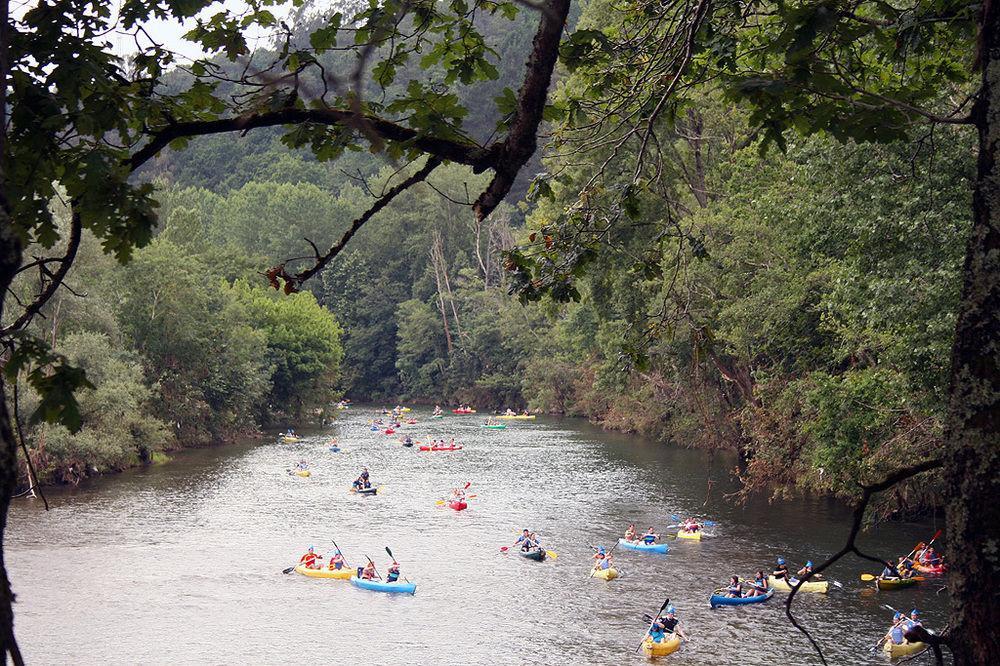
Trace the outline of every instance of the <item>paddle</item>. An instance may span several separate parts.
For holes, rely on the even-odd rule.
[[[939,529],[935,533],[931,540],[924,546],[924,551],[932,545],[941,534],[943,530]],[[910,559],[914,555],[916,551],[916,545],[913,550],[912,549],[905,559]]]
[[[341,557],[342,557],[344,561],[344,565],[349,568],[350,568],[350,566],[347,562],[346,557],[343,553],[342,551],[337,544],[335,540],[331,539],[332,542],[337,551],[341,553]]]
[[[658,617],[669,604],[670,599],[666,598],[661,607],[657,612],[653,620],[651,620],[648,628],[644,635],[642,640],[635,650],[634,652],[638,653],[650,632],[655,622],[655,617]]]
[[[874,652],[881,646],[883,642],[891,636],[892,629],[899,625],[898,624],[902,622],[905,616],[902,612],[886,604],[881,604],[882,607],[894,613],[898,613],[902,616],[898,622],[895,622],[888,632],[878,641],[874,647],[870,649],[870,652]]]
[[[618,546],[620,542],[616,540],[611,549],[608,550],[605,555],[605,559],[609,558],[614,549]],[[593,575],[597,570],[593,565],[589,577],[593,577]],[[596,551],[600,549],[591,545],[590,547]],[[621,571],[618,572],[621,574]]]
[[[392,559],[395,563],[395,559],[391,551],[387,545],[385,549],[387,553]],[[404,575],[403,579],[409,584],[410,582]],[[467,486],[465,487],[468,487],[468,483]]]
[[[298,566],[301,562],[283,570],[282,571],[283,574],[289,574],[293,571],[294,571],[297,566]],[[317,556],[318,559],[322,559],[322,556]]]

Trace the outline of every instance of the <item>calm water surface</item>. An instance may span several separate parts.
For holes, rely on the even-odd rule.
[[[430,422],[428,412],[415,411],[420,423],[403,429],[415,436],[454,436],[467,447],[461,452],[420,453],[366,427],[373,410],[353,408],[334,426],[296,445],[253,443],[182,453],[171,464],[97,480],[75,490],[49,490],[50,512],[34,500],[17,501],[10,516],[8,562],[18,599],[15,622],[29,664],[269,664],[364,661],[382,664],[640,664],[646,660],[633,652],[645,629],[641,614],[655,611],[669,595],[690,638],[665,664],[818,664],[804,637],[786,622],[781,591],[766,604],[711,610],[707,597],[732,574],[769,568],[779,554],[798,566],[806,559],[819,560],[842,545],[850,516],[842,506],[821,500],[735,506],[725,501],[733,460],[602,432],[576,420],[511,421],[506,431],[483,431],[477,416],[451,416]],[[939,584],[925,583],[909,590],[879,593],[859,582],[865,563],[847,560],[830,573],[845,586],[826,595],[798,594],[794,611],[822,644],[830,664],[887,664],[888,658],[868,652],[891,618],[879,604],[921,609],[929,627],[944,624],[947,599]],[[384,572],[387,544],[418,587],[416,596],[393,596],[355,589],[348,583],[281,574],[310,544],[325,552],[335,538],[352,565],[370,555]],[[714,539],[673,542],[666,556],[614,551],[624,576],[611,582],[588,579],[589,544],[611,545],[630,522],[663,530],[673,514],[695,513],[719,522]],[[903,554],[940,524],[886,524],[865,535],[862,545],[879,554]],[[525,526],[537,531],[559,558],[539,564],[498,553]],[[477,498],[461,513],[434,505],[450,488],[470,480]],[[384,487],[377,497],[356,497],[347,490],[363,464]],[[312,478],[290,477],[285,470],[303,457],[312,463]],[[336,437],[347,452],[329,453],[329,438]]]

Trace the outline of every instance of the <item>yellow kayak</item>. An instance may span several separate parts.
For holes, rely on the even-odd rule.
[[[895,644],[890,640],[886,640],[883,646],[883,652],[888,655],[892,659],[914,654],[927,648],[926,644],[922,642]]]
[[[297,470],[293,473],[301,477],[310,477],[312,473],[308,470]]]
[[[646,656],[653,657],[669,655],[676,651],[680,648],[681,640],[679,636],[675,634],[669,634],[662,642],[653,642],[651,637],[647,636],[642,645],[643,652]]]
[[[326,568],[316,569],[310,569],[301,564],[295,567],[294,571],[304,576],[315,578],[319,578],[348,580],[356,575],[356,571],[351,568],[345,567],[339,570]]]
[[[618,577],[618,573],[616,569],[612,567],[607,569],[599,570],[592,570],[591,575],[592,577],[610,581]]]
[[[282,436],[281,440],[285,443],[296,443],[302,441],[302,437],[292,436]]]
[[[828,593],[829,581],[822,580],[818,581],[811,580],[801,584],[800,591],[806,591],[824,594]],[[769,576],[768,581],[771,587],[780,590],[790,591],[791,587],[787,581],[783,578],[776,578],[773,576]],[[793,581],[798,580],[793,578]]]
[[[503,419],[531,420],[533,420],[536,418],[536,415],[500,415],[496,418]]]
[[[683,531],[685,530],[678,530],[677,537],[681,539],[701,540],[702,536],[702,531],[698,530],[693,532]]]

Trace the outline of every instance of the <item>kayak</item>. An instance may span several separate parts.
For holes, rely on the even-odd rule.
[[[315,578],[337,579],[344,580],[350,579],[356,575],[356,571],[352,568],[332,569],[327,568],[313,569],[307,568],[301,564],[295,567],[294,571],[304,576]]]
[[[710,603],[713,609],[719,606],[729,606],[744,605],[764,602],[771,598],[775,591],[772,589],[763,594],[750,597],[733,598],[714,594],[710,597]]]
[[[350,580],[353,585],[360,588],[375,591],[391,593],[415,594],[416,586],[417,585],[400,580],[391,583],[378,580],[366,580],[354,576]]]
[[[311,472],[308,470],[295,470],[293,473],[298,476],[303,477],[307,477],[311,476]]]
[[[439,419],[443,418],[444,415],[442,414],[436,414],[438,415],[433,415],[432,414],[431,419]]]
[[[443,447],[439,446],[431,446],[423,445],[419,447],[419,451],[455,451],[460,450],[464,447],[462,445],[450,446]]]
[[[388,436],[389,435],[395,434],[395,429],[391,428],[389,428],[384,431],[384,434]]]
[[[828,593],[829,581],[822,580],[818,581],[811,580],[802,584],[799,590],[824,594]],[[776,589],[790,591],[792,587],[798,580],[792,577],[792,586],[783,578],[777,578],[769,575],[768,580],[770,586]]]
[[[357,489],[352,486],[350,491],[358,494],[369,495],[377,495],[378,487],[374,487],[363,489]]]
[[[612,580],[618,577],[618,572],[615,568],[611,567],[612,568],[597,570],[592,570],[591,577],[595,578],[599,578],[608,581]]]
[[[692,532],[681,530],[679,530],[677,534],[677,538],[683,539],[698,540],[700,541],[702,537],[702,532],[703,531],[699,530]]]
[[[496,418],[502,419],[525,420],[534,420],[536,417],[536,415],[525,415],[521,414],[519,415],[500,415]]]
[[[883,652],[888,655],[892,660],[900,657],[914,654],[927,648],[926,644],[922,642],[916,642],[912,643],[907,641],[901,644],[894,644],[891,640],[887,640],[883,646]]]
[[[296,443],[302,441],[302,437],[292,436],[286,436],[288,435],[280,437],[284,443]]]
[[[413,409],[408,407],[405,407],[401,408],[400,412],[405,413],[413,411],[411,410]]]
[[[460,511],[466,509],[468,505],[465,501],[459,500],[448,501],[448,506],[456,511]]]
[[[408,441],[403,441],[402,444],[405,447],[413,447],[414,445],[414,441],[410,440],[412,441],[406,442]]]
[[[947,569],[946,565],[941,564],[937,565],[929,565],[918,563],[914,563],[914,569],[921,573],[928,574],[941,574],[945,573]]]
[[[480,427],[486,429],[499,430],[503,430],[507,428],[506,424],[484,424]]]
[[[667,634],[662,642],[654,642],[648,634],[642,645],[644,654],[650,657],[665,656],[677,651],[680,647],[681,641],[680,637],[675,634]]]
[[[412,419],[410,420],[405,421],[405,424],[410,425],[414,425],[418,423],[417,420]]]
[[[331,452],[339,452],[343,450],[339,446],[335,446],[330,446],[328,450]]]
[[[476,409],[453,409],[452,412],[456,414],[472,414],[476,413]]]
[[[877,578],[875,582],[876,584],[876,588],[880,590],[888,590],[899,589],[916,585],[918,581],[911,578],[887,579],[881,579]]]
[[[546,552],[542,549],[529,551],[519,550],[518,553],[523,557],[527,559],[538,561],[543,561],[546,557]]]
[[[665,553],[669,552],[669,546],[665,543],[646,544],[639,541],[628,541],[621,537],[618,542],[623,548],[639,551]]]

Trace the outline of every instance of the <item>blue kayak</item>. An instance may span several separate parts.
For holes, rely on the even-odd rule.
[[[731,606],[744,605],[756,603],[760,603],[766,601],[772,597],[774,593],[774,589],[769,589],[765,595],[757,595],[752,597],[734,598],[713,594],[710,599],[710,603],[713,608],[720,606]]]
[[[349,581],[357,587],[370,590],[382,592],[392,593],[415,594],[416,586],[417,585],[400,580],[391,583],[378,580],[367,580],[356,577],[352,577]]]
[[[667,553],[670,547],[665,543],[656,543],[648,545],[639,541],[628,541],[623,538],[619,538],[619,544],[624,548],[639,551]]]
[[[332,446],[328,448],[330,452],[338,452],[342,449],[336,446]]]

